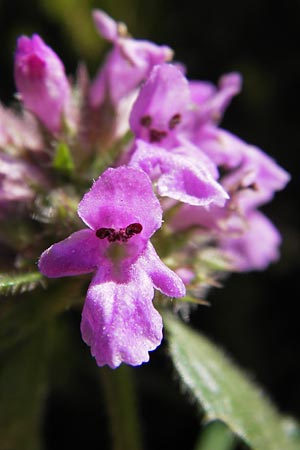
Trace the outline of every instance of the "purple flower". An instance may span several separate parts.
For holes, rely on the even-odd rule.
[[[183,205],[181,209],[174,216],[169,224],[170,228],[174,233],[179,232],[183,232],[189,229],[193,230],[195,234],[211,235],[215,242],[216,247],[221,250],[229,262],[231,270],[241,271],[262,270],[266,269],[269,264],[276,261],[279,257],[279,247],[281,243],[281,239],[280,234],[274,225],[260,212],[256,210],[248,210],[242,215],[226,206],[225,208],[213,207],[207,209],[188,205]]]
[[[290,179],[290,175],[269,156],[260,149],[252,145],[248,144],[241,139],[227,131],[219,128],[213,125],[205,125],[199,129],[196,138],[192,140],[196,145],[200,146],[204,154],[215,163],[215,165],[222,168],[224,175],[219,181],[223,187],[230,195],[230,208],[237,208],[242,211],[249,210],[268,202],[273,198],[275,192],[284,188]]]
[[[202,231],[206,230],[212,232],[215,236],[224,235],[222,234],[230,235],[233,233],[243,233],[247,227],[247,218],[229,201],[222,207],[215,205],[211,205],[208,207],[201,208],[187,204],[182,205],[172,217],[169,223],[170,228],[174,231],[182,231],[197,227]]]
[[[35,34],[30,38],[22,36],[18,39],[15,60],[15,81],[22,100],[26,108],[35,114],[46,127],[53,133],[60,131],[63,119],[67,120],[71,120],[71,91],[69,83],[66,76],[63,64],[59,58],[53,50],[45,44],[39,36]]]
[[[143,86],[132,108],[130,119],[130,126],[136,138],[155,144],[167,149],[178,146],[180,133],[185,125],[188,109],[191,103],[191,99],[189,85],[187,80],[180,70],[174,65],[170,64],[161,64],[155,66],[152,70],[146,82]]]
[[[90,93],[90,103],[93,108],[101,105],[107,98],[116,109],[118,107],[122,99],[132,95],[148,75],[154,65],[172,59],[173,53],[170,48],[166,46],[158,46],[150,42],[141,40],[134,40],[128,36],[126,26],[122,23],[117,23],[101,10],[95,10],[93,13],[94,20],[99,33],[113,44],[113,48],[107,58],[97,75],[91,86]]]
[[[147,175],[139,170],[123,166],[116,169],[108,169],[93,185],[90,191],[85,194],[78,207],[78,214],[88,227],[73,234],[66,239],[52,246],[42,254],[38,265],[42,273],[49,277],[71,276],[96,271],[89,288],[82,315],[81,330],[84,341],[91,347],[91,351],[99,366],[108,365],[114,368],[123,362],[132,365],[138,365],[149,360],[148,352],[155,349],[160,343],[162,338],[162,319],[153,306],[154,287],[170,297],[182,297],[185,293],[185,288],[180,278],[162,263],[149,240],[153,233],[162,225],[162,211],[159,203],[153,192],[151,183]]]
[[[236,136],[231,133],[212,124],[208,123],[193,130],[193,133],[190,137],[193,143],[201,148],[204,153],[218,166],[222,166],[226,170],[236,168],[241,163],[244,151],[247,145],[246,143]]]
[[[289,174],[283,169],[271,158],[258,148],[245,142],[236,136],[225,130],[219,128],[217,124],[222,117],[226,108],[232,97],[240,91],[241,85],[241,76],[235,72],[223,76],[220,80],[218,89],[208,82],[189,82],[192,101],[194,106],[189,113],[189,118],[184,134],[211,159],[216,166],[221,167],[225,174],[219,182],[230,195],[230,209],[237,208],[243,211],[259,206],[271,200],[275,191],[283,189],[290,178]]]
[[[214,86],[212,83],[203,81],[190,81],[189,84],[193,106],[193,119],[195,128],[200,126],[200,125],[208,122],[213,123],[218,123],[221,119],[225,111],[233,96],[237,95],[241,91],[242,80],[240,74],[234,72],[223,75],[219,80],[218,87]]]
[[[222,206],[229,197],[227,193],[215,179],[215,168],[207,158],[196,148],[190,143],[186,142],[185,145],[179,146],[169,151],[162,148],[156,145],[150,144],[142,140],[137,140],[135,150],[131,159],[129,165],[141,169],[157,182],[157,189],[159,194],[192,205],[207,206],[211,204]]]
[[[129,164],[134,167],[138,167],[145,171],[151,178],[157,180],[158,194],[194,205],[208,205],[212,203],[220,206],[224,205],[228,195],[216,180],[218,176],[218,171],[215,164],[198,148],[186,139],[182,133],[185,126],[185,120],[188,116],[187,112],[191,101],[188,83],[181,71],[169,63],[155,66],[143,87],[132,109],[130,120],[131,128],[135,135],[136,139]]]
[[[5,108],[0,103],[0,148],[26,149],[30,151],[38,152],[42,151],[44,144],[41,134],[39,131],[36,119],[29,113],[23,112],[23,114],[17,114],[9,108]]]
[[[225,236],[219,240],[219,245],[229,259],[232,266],[235,270],[240,271],[263,270],[267,268],[269,264],[278,260],[279,256],[279,247],[281,243],[281,238],[280,234],[273,224],[261,213],[257,211],[251,211],[247,217],[247,222],[248,228],[241,234],[234,236]]]
[[[237,168],[226,175],[222,180],[222,184],[228,192],[234,196],[234,203],[242,210],[248,210],[264,204],[270,201],[273,197],[275,192],[283,189],[290,180],[290,175],[269,156],[257,147],[241,143],[240,153],[241,155],[241,160]]]
[[[0,214],[1,216],[4,210],[5,212],[11,207],[16,205],[16,203],[27,203],[32,201],[36,194],[35,189],[38,185],[39,189],[47,187],[47,179],[39,168],[28,162],[19,159],[14,156],[5,153],[0,150]]]

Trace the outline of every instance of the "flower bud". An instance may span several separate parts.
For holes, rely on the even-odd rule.
[[[17,48],[15,56],[15,82],[25,107],[37,116],[40,120],[51,132],[55,133],[60,131],[62,123],[62,118],[67,119],[70,112],[71,89],[65,73],[63,64],[59,58],[53,50],[45,44],[39,36],[35,34],[30,38],[22,35],[17,42]]]

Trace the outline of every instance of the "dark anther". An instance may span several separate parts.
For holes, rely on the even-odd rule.
[[[141,233],[143,228],[141,224],[139,223],[134,223],[129,225],[128,225],[125,230],[126,235],[129,237],[134,236],[132,235]]]
[[[181,116],[178,112],[177,114],[173,115],[169,121],[169,122],[168,126],[170,130],[173,130],[181,121]]]
[[[147,128],[151,126],[152,120],[151,116],[147,115],[145,116],[143,116],[140,120],[140,124],[145,127]]]
[[[103,239],[108,238],[114,234],[115,232],[116,231],[112,228],[101,228],[96,231],[96,235],[99,239]]]
[[[159,142],[168,135],[167,134],[165,131],[160,131],[155,129],[151,129],[149,130],[150,132],[149,136],[150,138],[150,142]]]
[[[143,228],[141,224],[139,223],[134,223],[129,225],[125,228],[121,228],[117,230],[116,230],[112,228],[101,228],[96,231],[96,235],[99,239],[103,239],[107,238],[109,242],[114,242],[118,241],[125,242],[129,239],[136,234],[142,233],[141,232]]]
[[[254,191],[259,191],[259,185],[258,187],[257,183],[253,182],[252,184],[246,185],[240,184],[235,187],[236,192],[244,191],[244,190],[248,189]]]
[[[248,186],[248,189],[250,189],[254,191],[259,191],[259,187],[258,187],[257,183],[254,182],[252,183]]]

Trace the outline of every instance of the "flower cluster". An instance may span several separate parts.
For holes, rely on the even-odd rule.
[[[188,80],[182,65],[172,61],[173,53],[170,48],[131,38],[124,24],[117,22],[98,9],[92,15],[99,34],[112,45],[94,80],[90,81],[86,70],[82,66],[75,80],[71,82],[58,55],[37,35],[18,38],[15,59],[15,79],[20,105],[18,113],[11,108],[0,107],[0,215],[8,224],[17,218],[27,223],[28,237],[26,242],[16,246],[16,237],[7,232],[2,232],[1,241],[15,251],[16,261],[26,267],[35,262],[41,252],[38,265],[44,275],[51,278],[93,273],[82,313],[81,332],[99,366],[106,364],[113,368],[123,363],[138,365],[150,359],[148,352],[156,348],[162,340],[162,318],[153,305],[154,289],[181,302],[189,300],[197,302],[224,272],[262,270],[278,258],[280,236],[274,225],[257,209],[272,199],[275,191],[283,189],[290,176],[261,150],[220,127],[220,122],[228,105],[241,88],[241,75],[232,72],[221,77],[217,86],[209,82]],[[155,301],[160,304],[161,294],[156,294]],[[62,240],[43,250],[58,239]]]

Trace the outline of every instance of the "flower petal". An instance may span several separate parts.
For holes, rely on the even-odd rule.
[[[220,240],[220,245],[230,259],[236,270],[241,271],[262,270],[266,269],[271,262],[275,262],[279,257],[279,246],[281,242],[281,237],[279,232],[268,218],[258,211],[252,211],[247,218],[249,228],[242,235],[235,237],[225,237]]]
[[[93,231],[88,229],[84,229],[74,233],[64,240],[52,245],[51,247],[44,251],[39,260],[39,269],[45,276],[55,278],[57,277],[77,275],[92,272],[100,263],[104,249],[107,243],[98,239]]]
[[[66,76],[64,67],[62,62],[53,50],[45,44],[41,38],[37,35],[33,35],[31,39],[25,36],[18,37],[15,59],[15,81],[23,102],[26,108],[34,113],[51,132],[56,132],[61,130],[61,124],[62,114],[65,114],[65,119],[69,119],[73,122],[71,110],[71,91],[69,82]]]
[[[197,120],[199,125],[207,122],[219,122],[232,98],[240,92],[242,83],[242,79],[240,73],[232,72],[222,76],[218,84],[218,88],[209,83],[201,81],[192,81],[190,84],[192,99],[195,103],[195,117]]]
[[[172,297],[183,297],[185,294],[185,288],[184,284],[178,275],[166,266],[160,259],[151,243],[149,242],[146,250],[143,256],[143,262],[144,268],[150,277],[152,281],[155,288],[159,290],[166,295]]]
[[[205,154],[217,165],[226,167],[227,169],[237,167],[242,161],[244,142],[236,136],[227,131],[210,124],[199,127],[195,132],[193,138],[193,142],[200,147]]]
[[[192,103],[196,103],[199,107],[201,105],[212,97],[215,93],[217,89],[216,87],[213,83],[206,81],[191,80],[189,83],[190,90]]]
[[[242,210],[248,209],[252,209],[265,203],[272,199],[276,191],[283,189],[290,179],[290,175],[269,156],[258,148],[241,141],[242,162],[234,172],[230,173],[223,178],[222,182],[224,186],[228,191],[232,191],[234,186],[239,186],[243,188],[238,191],[236,195],[236,201]]]
[[[179,69],[173,65],[169,64],[161,64],[155,66],[152,70],[137,99],[133,106],[130,118],[130,125],[137,138],[144,139],[145,141],[158,143],[162,142],[163,146],[169,148],[173,146],[173,142],[176,137],[178,127],[181,123],[186,109],[190,103],[190,92],[187,80]]]
[[[92,14],[93,15],[93,19],[97,30],[102,37],[107,40],[110,41],[114,42],[118,37],[118,23],[103,11],[95,9]]]
[[[126,28],[124,24],[114,22],[111,18],[100,11],[95,11],[94,16],[95,22],[99,32],[107,39],[112,41],[114,45],[91,85],[89,96],[90,102],[93,107],[97,107],[104,101],[108,99],[116,109],[122,98],[129,96],[136,90],[149,74],[153,66],[162,63],[171,59],[174,54],[168,46],[158,46],[148,41],[131,39],[126,33]]]
[[[87,225],[96,231],[99,227],[116,228],[121,228],[137,222],[143,225],[143,239],[147,239],[161,226],[162,214],[161,206],[152,189],[152,185],[150,179],[145,173],[138,169],[122,166],[116,169],[107,169],[93,185],[89,192],[85,194],[78,207],[78,214]]]
[[[160,343],[162,339],[162,320],[152,303],[154,292],[150,278],[140,266],[138,262],[131,266],[121,281],[114,281],[112,267],[108,264],[104,265],[94,278],[90,286],[82,314],[81,330],[83,339],[91,348],[91,352],[99,366],[108,365],[112,368],[116,368],[123,362],[134,366],[139,365],[149,360],[148,352],[155,349]]]
[[[199,161],[179,151],[168,151],[138,139],[136,149],[130,161],[130,165],[141,168],[152,178],[158,178],[157,185],[159,194],[165,196],[193,205],[205,206],[211,204],[222,206],[229,197],[225,190],[222,187],[212,176],[210,170],[205,164],[201,164],[202,160]]]

